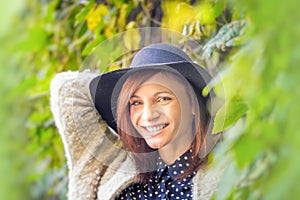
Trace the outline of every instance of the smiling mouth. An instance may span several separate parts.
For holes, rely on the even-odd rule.
[[[143,127],[148,133],[149,134],[153,135],[154,134],[160,131],[165,128],[169,125],[167,122],[166,124],[162,124],[153,126],[143,126]]]

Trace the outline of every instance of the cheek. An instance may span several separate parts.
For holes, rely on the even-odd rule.
[[[133,124],[135,123],[133,123],[134,121],[134,116],[135,116],[133,111],[131,109],[129,115],[130,113],[130,119]]]
[[[136,109],[132,109],[131,107],[130,111],[129,115],[130,113],[130,119],[133,125],[135,126],[136,123],[138,118],[138,111]]]
[[[180,103],[178,103],[174,105],[170,108],[170,112],[169,110],[171,116],[176,119],[179,120],[177,119],[181,119],[181,110],[182,110],[180,105],[178,104]]]

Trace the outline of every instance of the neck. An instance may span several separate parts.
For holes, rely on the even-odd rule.
[[[161,158],[164,162],[165,163],[168,165],[169,165],[173,164],[176,160],[178,158],[187,151],[190,147],[190,145],[184,148],[180,147],[182,148],[171,148],[173,149],[167,148],[163,148],[159,150],[159,154]]]
[[[187,137],[187,135],[184,136],[186,137],[181,137],[176,139],[170,143],[163,147],[158,150],[158,152],[162,160],[168,165],[173,164],[176,160],[178,158],[188,150],[191,146],[191,145],[193,138],[191,137]],[[176,142],[176,141],[180,141],[181,142]]]

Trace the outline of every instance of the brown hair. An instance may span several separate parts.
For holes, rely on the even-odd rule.
[[[139,86],[144,82],[159,72],[167,76],[172,75],[186,87],[188,97],[195,107],[195,114],[192,126],[193,126],[193,131],[195,135],[194,139],[191,145],[192,153],[191,164],[183,174],[177,177],[177,179],[183,179],[206,163],[208,157],[201,158],[199,157],[201,146],[205,151],[205,140],[204,140],[208,125],[209,119],[209,113],[206,108],[203,97],[199,94],[201,91],[194,92],[194,88],[192,86],[182,75],[160,70],[161,71],[150,69],[136,72],[127,79],[124,84],[118,98],[117,111],[117,125],[119,134],[126,150],[133,153],[133,156],[136,167],[139,172],[138,177],[138,182],[144,182],[153,176],[156,165],[157,153],[154,149],[150,148],[144,139],[139,134],[134,127],[130,118],[130,107],[129,100]]]

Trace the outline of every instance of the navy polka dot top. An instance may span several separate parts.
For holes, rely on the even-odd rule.
[[[157,164],[158,166],[155,176],[146,183],[134,183],[125,188],[115,200],[136,200],[134,199],[144,200],[148,199],[149,200],[178,200],[176,199],[185,200],[190,200],[193,198],[192,189],[193,185],[192,180],[196,173],[195,171],[186,178],[177,181],[176,179],[179,175],[184,173],[186,168],[190,165],[191,151],[190,149],[181,156],[171,165],[166,165],[159,156]]]

